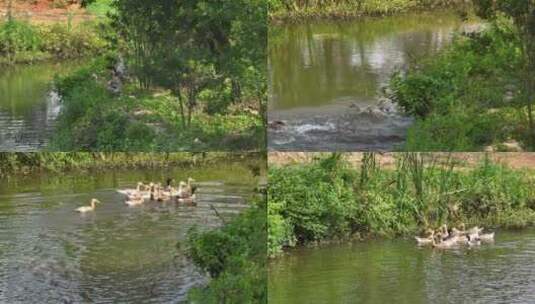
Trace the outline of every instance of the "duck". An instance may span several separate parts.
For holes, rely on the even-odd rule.
[[[428,245],[432,244],[433,240],[435,236],[435,231],[431,229],[429,229],[426,231],[429,236],[425,238],[423,238],[416,236],[414,237],[417,242],[418,245]]]
[[[493,233],[481,234],[480,233],[479,238],[481,241],[485,241],[487,242],[492,241],[494,240],[495,232],[491,232]]]
[[[196,197],[194,193],[191,197],[187,198],[179,198],[177,199],[177,203],[186,205],[195,206],[197,205],[196,201]]]
[[[90,206],[85,206],[77,208],[76,211],[82,213],[91,212],[95,210],[96,206],[97,203],[101,203],[100,201],[94,198],[93,198],[90,203]]]
[[[466,231],[466,233],[474,235],[478,234],[477,235],[481,234],[481,231],[482,233],[484,228],[476,226]]]
[[[450,235],[448,231],[447,226],[448,225],[444,224],[438,229],[439,231],[439,235],[441,236],[442,240],[444,240],[450,237]]]
[[[139,182],[137,183],[136,189],[132,189],[118,190],[116,191],[126,196],[128,200],[136,200],[140,198],[141,197],[145,199],[150,197],[150,190],[153,184],[151,183],[148,185],[143,184],[145,183]],[[149,189],[149,191],[146,190]]]
[[[453,236],[445,239],[440,242],[437,243],[435,237],[432,241],[432,246],[435,248],[442,249],[446,249],[454,247],[457,245],[458,245],[458,238],[457,236]]]
[[[125,201],[125,204],[129,206],[138,206],[144,203],[144,198],[140,196],[141,197],[134,198],[130,198]]]

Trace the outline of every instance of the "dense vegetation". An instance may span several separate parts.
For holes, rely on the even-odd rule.
[[[226,1],[223,6],[219,1],[183,1],[179,3],[171,1],[129,1],[117,0],[112,2],[109,17],[111,29],[105,37],[111,46],[103,56],[75,73],[58,79],[57,85],[65,104],[59,120],[58,132],[53,141],[52,150],[132,151],[174,151],[179,150],[200,151],[209,149],[230,150],[256,150],[264,146],[264,120],[266,93],[266,72],[265,55],[267,27],[265,23],[266,8],[261,0]],[[119,67],[124,64],[127,72]]]
[[[431,155],[411,153],[397,154],[394,168],[381,168],[374,154],[364,154],[360,169],[354,169],[338,154],[307,164],[269,168],[268,215],[268,250],[270,255],[275,255],[287,247],[355,236],[380,235],[388,236],[405,235],[430,227],[437,227],[442,223],[457,224],[461,222],[486,226],[519,227],[535,223],[535,190],[532,186],[534,178],[530,172],[513,170],[503,165],[494,164],[487,158],[475,167],[460,167],[453,158],[435,158]]]
[[[267,303],[266,236],[266,202],[264,198],[255,205],[218,230],[201,233],[196,230],[190,231],[188,240],[189,254],[196,265],[208,273],[212,279],[205,287],[192,289],[189,293],[189,299],[191,303]]]
[[[505,1],[497,1],[502,11],[493,10],[488,1],[475,1],[478,14],[490,21],[487,28],[479,32],[459,35],[452,46],[439,55],[420,63],[407,72],[395,75],[392,80],[390,98],[396,102],[408,113],[418,118],[415,125],[410,129],[405,149],[413,151],[465,151],[534,149],[535,138],[533,116],[535,72],[535,6],[528,1]],[[520,4],[519,8],[506,6],[508,4]]]
[[[201,164],[219,161],[223,159],[227,160],[245,158],[257,158],[258,154],[252,153],[219,153],[215,152],[205,153],[127,153],[122,152],[108,153],[92,153],[88,152],[66,153],[10,153],[4,152],[0,154],[0,178],[7,177],[14,174],[25,174],[37,171],[60,171],[79,170],[107,168],[130,168],[159,167],[173,165],[192,165]]]
[[[451,0],[337,0],[333,1],[315,0],[268,0],[271,20],[280,20],[286,22],[292,22],[307,19],[330,18],[336,19],[343,18],[352,18],[364,16],[379,16],[395,14],[417,9],[428,9],[462,3],[465,1]]]

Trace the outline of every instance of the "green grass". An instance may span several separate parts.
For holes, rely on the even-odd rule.
[[[373,154],[368,154],[360,169],[354,169],[337,154],[312,163],[269,168],[268,215],[268,250],[270,255],[278,255],[283,248],[351,237],[376,235],[389,237],[409,235],[429,227],[437,227],[444,222],[452,226],[461,222],[489,227],[520,227],[535,224],[535,190],[533,186],[533,172],[514,170],[504,166],[491,163],[488,158],[472,168],[456,168],[457,164],[451,159],[433,159],[433,156],[410,153],[403,153],[396,156],[395,168],[381,168],[376,162]]]
[[[113,13],[113,9],[112,4],[113,0],[98,0],[88,5],[86,8],[90,13],[100,17],[105,17],[109,13]]]

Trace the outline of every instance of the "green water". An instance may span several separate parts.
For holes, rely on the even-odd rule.
[[[282,130],[270,130],[270,149],[275,150],[314,151],[333,150],[392,149],[394,145],[403,142],[410,120],[393,115],[370,115],[365,109],[378,103],[382,90],[388,83],[393,71],[405,69],[424,57],[434,54],[449,44],[455,32],[472,28],[478,24],[470,22],[465,23],[453,12],[432,12],[377,18],[365,18],[355,21],[320,22],[296,25],[274,26],[270,28],[269,45],[269,73],[270,84],[269,117],[271,121],[285,121],[286,127]]]
[[[75,62],[55,63],[48,62],[29,65],[0,66],[0,151],[31,151],[40,150],[46,147],[50,135],[53,130],[56,118],[60,110],[60,100],[53,90],[52,81],[55,74],[68,72],[79,65]]]
[[[294,250],[284,257],[272,261],[269,270],[269,303],[283,303],[287,304],[300,303],[396,303],[400,304],[435,303],[535,303],[535,229],[520,231],[497,231],[495,244],[483,244],[476,248],[463,248],[452,250],[437,250],[430,248],[420,248],[411,240],[376,240],[316,249],[304,249]]]
[[[246,164],[222,163],[214,166],[193,169],[169,168],[158,170],[104,170],[79,174],[59,174],[37,175],[0,181],[0,303],[177,303],[183,300],[189,288],[206,282],[206,276],[198,271],[184,255],[183,243],[188,229],[195,225],[202,229],[212,229],[221,225],[221,219],[211,210],[212,205],[227,220],[247,208],[259,181],[248,168]],[[139,181],[164,181],[168,176],[183,181],[189,176],[196,178],[198,187],[198,207],[149,202],[139,207],[127,207],[122,196],[115,189],[132,188]],[[97,198],[102,202],[93,213],[82,215],[73,211],[77,207],[87,205],[91,198]]]

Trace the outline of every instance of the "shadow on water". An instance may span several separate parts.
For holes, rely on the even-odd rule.
[[[0,151],[34,151],[43,149],[47,144],[48,139],[53,131],[56,119],[60,111],[60,98],[51,86],[55,74],[69,71],[78,66],[76,62],[69,62],[55,63],[47,62],[29,65],[1,66],[0,79]]]
[[[522,231],[498,231],[495,243],[473,248],[466,247],[453,250],[437,250],[427,247],[417,247],[414,241],[400,240],[375,240],[344,245],[330,246],[317,249],[301,249],[292,251],[287,255],[271,262],[269,270],[269,303],[276,303],[417,303],[514,303],[535,303],[535,228]]]
[[[364,150],[375,149],[390,150],[404,141],[406,130],[412,120],[397,113],[383,112],[377,106],[380,101],[381,89],[386,86],[393,72],[400,69],[405,69],[419,59],[434,53],[448,45],[455,31],[470,30],[469,24],[462,24],[458,16],[450,12],[436,12],[380,18],[367,18],[357,21],[323,22],[297,25],[277,26],[270,28],[269,47],[269,78],[270,82],[269,121],[283,121],[285,127],[269,128],[269,146],[271,150]]]
[[[217,166],[194,169],[170,168],[159,170],[110,171],[97,173],[59,175],[41,175],[0,181],[0,303],[178,303],[184,300],[187,290],[206,281],[205,275],[200,273],[184,255],[184,243],[187,232],[193,225],[203,229],[213,229],[223,223],[209,206],[214,205],[221,217],[229,219],[248,207],[249,202],[255,195],[253,191],[258,182],[246,165],[222,164]],[[164,181],[168,176],[183,181],[190,176],[195,178],[199,187],[197,207],[151,202],[137,208],[126,207],[123,196],[114,191],[119,188],[133,188],[138,181]],[[93,213],[82,215],[73,211],[77,207],[86,205],[93,196],[102,202]]]

